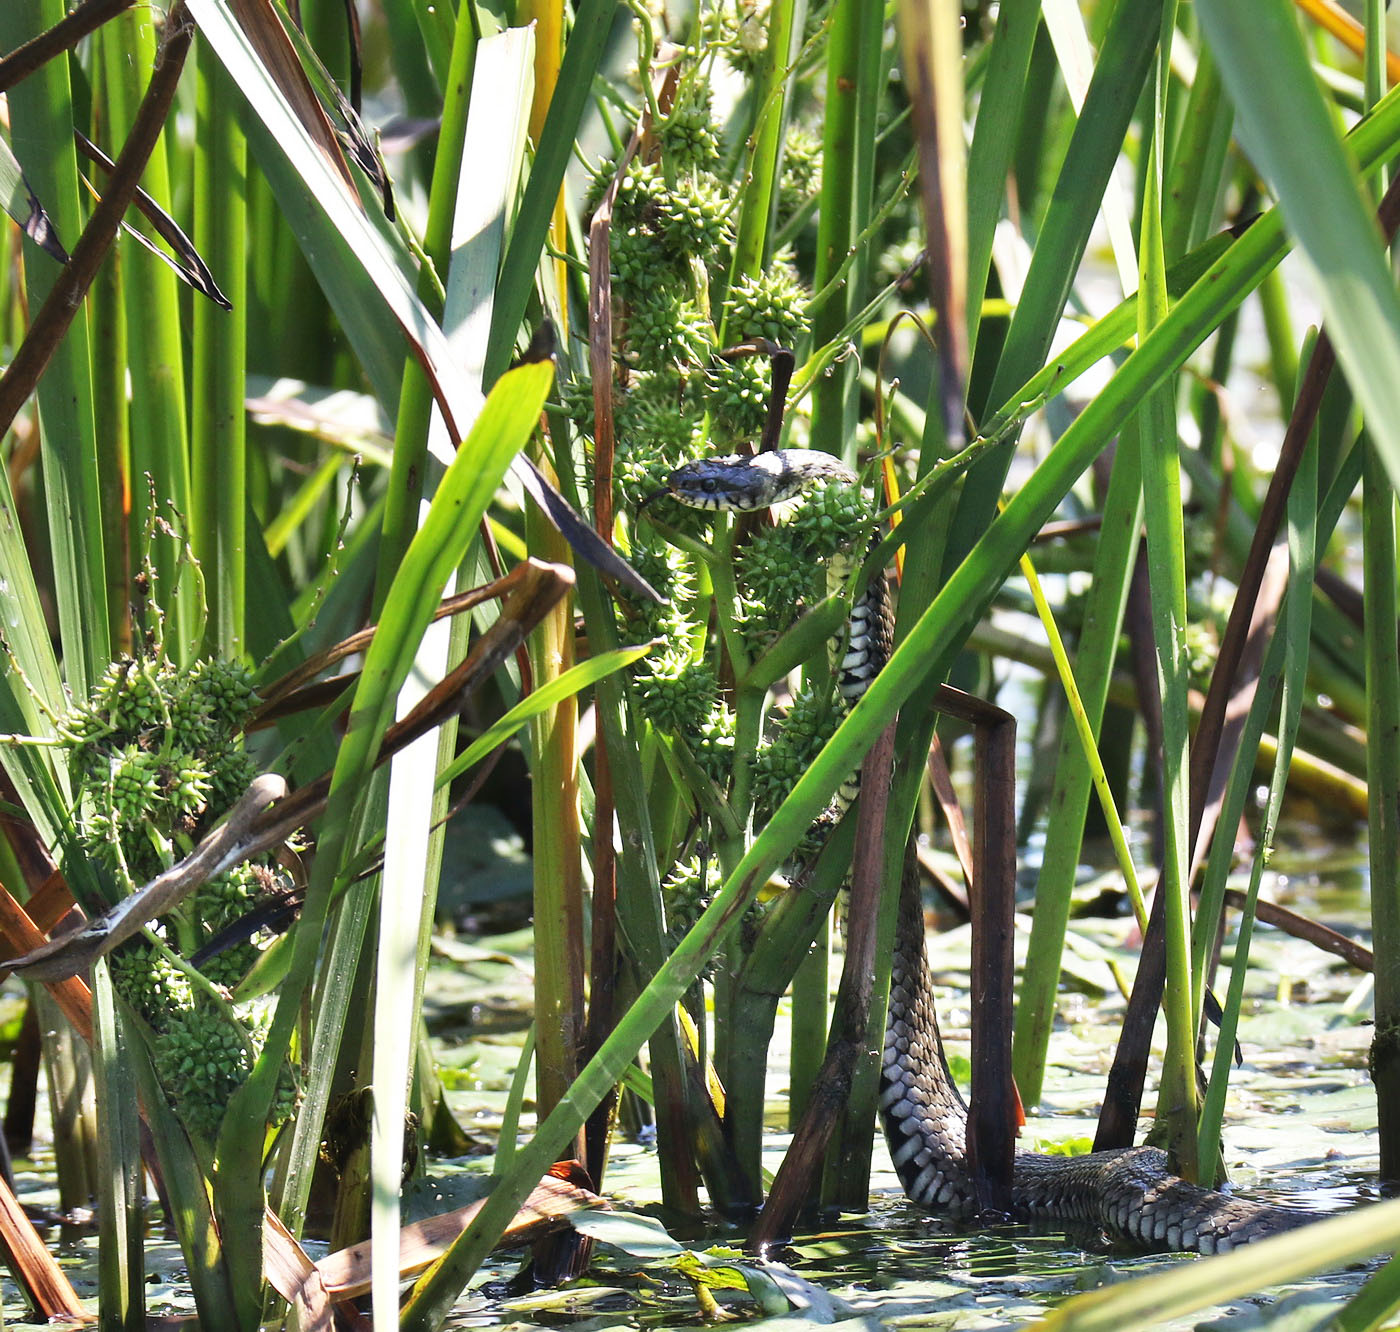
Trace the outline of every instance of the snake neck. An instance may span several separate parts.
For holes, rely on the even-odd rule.
[[[975,1211],[976,1201],[966,1153],[967,1111],[946,1063],[933,997],[932,979],[925,955],[923,918],[916,859],[907,854],[902,878],[880,1084],[880,1112],[893,1164],[907,1195],[914,1201],[958,1217]]]

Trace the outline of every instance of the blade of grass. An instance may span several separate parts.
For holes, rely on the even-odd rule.
[[[223,287],[235,294],[233,309],[225,312],[210,301],[195,301],[192,359],[193,396],[191,425],[192,509],[191,540],[202,566],[209,604],[205,648],[223,659],[240,659],[246,652],[246,419],[247,301],[247,145],[239,119],[241,99],[214,51],[202,44],[197,60],[198,102],[194,171],[195,241]]]
[[[335,885],[356,849],[351,840],[351,818],[359,795],[372,769],[381,739],[393,715],[394,705],[446,581],[460,561],[505,471],[535,425],[552,377],[552,367],[532,364],[513,372],[488,399],[472,432],[448,470],[396,576],[379,629],[368,650],[351,714],[351,726],[338,752],[317,859],[296,936],[293,957],[264,1050],[249,1082],[237,1093],[220,1135],[218,1150],[220,1160],[245,1160],[260,1150],[262,1129],[320,945],[320,936]],[[240,1217],[245,1226],[261,1225],[261,1181],[250,1179]],[[301,1214],[310,1174],[297,1180],[283,1203],[283,1213]]]
[[[1392,485],[1400,487],[1400,300],[1351,156],[1341,143],[1310,66],[1292,12],[1284,0],[1264,0],[1247,10],[1220,0],[1205,0],[1196,7],[1203,33],[1218,60],[1225,85],[1238,109],[1238,136],[1278,195],[1284,217],[1310,267],[1323,278],[1317,286],[1325,321]]]
[[[1020,106],[1039,20],[1039,0],[1003,0],[998,11],[996,28],[968,156],[967,180],[968,202],[968,337],[969,357],[975,351],[990,267],[993,243],[1014,146]]]
[[[1270,860],[1304,699],[1311,632],[1317,532],[1317,446],[1315,436],[1301,458],[1288,503],[1289,588],[1283,618],[1277,631],[1285,640],[1277,747],[1271,781],[1244,906],[1239,923],[1226,999],[1221,1014],[1215,1052],[1199,1129],[1199,1158],[1206,1170],[1212,1171],[1220,1149],[1220,1134],[1246,979],[1256,902],[1265,869]],[[1394,496],[1382,473],[1378,478],[1382,486],[1388,518]],[[1395,603],[1391,597],[1389,631],[1393,640]],[[1394,563],[1389,570],[1394,585]]]
[[[186,372],[178,281],[166,264],[128,238],[120,242],[119,258],[128,347],[121,388],[124,415],[129,416],[130,458],[124,459],[128,489],[134,490],[138,515],[148,504],[147,474],[163,516],[190,531],[193,548],[202,556],[204,547],[201,518],[191,507],[187,435]],[[156,32],[148,10],[137,9],[123,15],[101,31],[101,57],[108,122],[102,127],[113,154],[126,141],[138,112],[140,96],[156,60]],[[158,583],[156,597],[168,616],[171,655],[179,663],[200,646],[190,641],[202,612],[194,579],[176,577],[181,552],[175,542],[160,542],[152,552]],[[172,209],[167,147],[163,141],[153,150],[140,177],[145,190],[167,214]],[[137,554],[142,519],[135,518],[135,533],[124,532],[122,523],[114,524],[127,547],[107,551],[108,563],[124,573]],[[125,620],[129,592],[124,586],[112,610],[114,620]]]
[[[93,968],[93,1053],[99,1116],[99,1297],[102,1327],[135,1332],[145,1327],[143,1221],[140,1200],[141,1164],[136,1087],[116,1009],[108,964],[105,959]]]
[[[7,430],[36,385],[51,549],[67,680],[76,693],[85,695],[110,656],[104,554],[92,400],[89,337],[85,311],[72,294],[85,290],[116,229],[119,199],[112,200],[105,237],[94,233],[86,248],[79,242],[68,267],[60,270],[48,257],[34,254],[26,266],[26,289],[33,316],[29,332],[0,381],[0,431]],[[42,198],[61,235],[88,240],[79,203],[76,156],[73,144],[73,103],[67,61],[53,59],[8,94],[11,143],[37,195]],[[66,14],[62,0],[23,0],[0,7],[0,45],[11,48],[60,21]],[[177,72],[186,38],[173,37],[169,50]],[[137,145],[131,159],[143,162],[150,148]],[[115,177],[108,190],[118,193]]]
[[[1141,409],[1139,439],[1141,449],[1147,556],[1158,686],[1162,707],[1164,861],[1157,891],[1164,897],[1165,915],[1167,1048],[1160,1082],[1168,1149],[1175,1170],[1191,1181],[1200,1179],[1196,1154],[1198,1097],[1195,1078],[1196,1020],[1191,1007],[1189,877],[1189,739],[1185,554],[1174,384],[1170,377],[1146,396]],[[1168,314],[1162,212],[1166,98],[1177,3],[1169,0],[1162,12],[1153,102],[1154,131],[1146,169],[1139,262],[1139,335],[1144,341]]]
[[[448,793],[436,775],[456,749],[456,717],[394,758],[389,777],[387,837],[379,916],[374,1014],[371,1246],[377,1327],[392,1328],[396,1321],[399,1197],[408,1088],[414,1050],[400,1035],[418,1029],[442,853],[440,824],[447,812]],[[532,40],[529,30],[513,29],[480,43],[475,7],[468,2],[459,9],[425,237],[429,255],[449,280],[442,322],[465,383],[482,402],[482,369],[494,281],[503,243],[504,221],[522,162]],[[420,368],[406,364],[390,489],[403,502],[387,507],[376,588],[385,596],[418,519],[422,476],[431,437],[445,432]],[[441,625],[424,641],[397,705],[402,716],[424,692],[420,681],[436,679],[465,654],[466,623]],[[472,163],[469,177],[462,176],[463,161]]]
[[[1069,0],[1046,0],[1041,12],[1071,103],[1077,115],[1082,115],[1093,67],[1093,54],[1083,16],[1078,6]],[[1105,181],[1099,212],[1108,235],[1120,283],[1125,294],[1134,290],[1139,279],[1132,223],[1132,193],[1124,179],[1121,167],[1116,164]]]
[[[1344,1266],[1393,1249],[1400,1241],[1400,1200],[1380,1203],[1217,1256],[1177,1266],[1171,1270],[1075,1296],[1031,1326],[1038,1332],[1120,1332],[1124,1328],[1158,1324],[1257,1290],[1262,1272],[1274,1283],[1283,1283]]]
[[[981,419],[989,405],[999,403],[1041,368],[1059,320],[1133,112],[1150,69],[1160,25],[1161,4],[1157,0],[1116,7],[1060,175],[1060,185],[1040,227],[1029,270],[986,400],[968,403],[975,418]],[[963,493],[949,546],[950,559],[959,560],[987,525],[1011,459],[1011,443],[981,466]]]
[[[651,644],[620,648],[591,656],[549,682],[537,687],[496,720],[438,775],[437,781],[440,786],[450,783],[512,737],[532,718],[553,705],[561,698],[575,695],[612,673],[635,662],[651,650]]]

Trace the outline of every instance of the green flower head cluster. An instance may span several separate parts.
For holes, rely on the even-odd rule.
[[[697,80],[687,88],[690,95],[677,99],[669,115],[665,117],[657,128],[663,159],[679,171],[712,173],[720,164],[720,133],[713,116],[712,101],[708,84]]]
[[[720,885],[721,876],[712,856],[692,856],[676,863],[661,884],[667,931],[673,945],[679,942],[709,905],[714,893]]]
[[[752,648],[760,649],[796,620],[800,613],[820,597],[824,586],[824,569],[790,534],[791,523],[781,527],[760,529],[736,556],[737,573],[744,592],[744,632]]]
[[[755,815],[765,820],[780,806],[798,780],[809,767],[840,721],[843,709],[833,692],[804,688],[795,698],[781,727],[770,741],[761,746],[756,757],[753,783]]]
[[[688,738],[689,747],[699,766],[721,790],[726,788],[732,776],[734,760],[736,716],[722,701],[716,701],[709,714]]]
[[[86,701],[74,707],[60,725],[69,739],[78,806],[78,830],[84,846],[127,894],[182,858],[244,792],[255,770],[242,745],[242,731],[258,700],[248,670],[237,662],[203,661],[182,669],[158,657],[120,660],[110,665]],[[199,972],[183,960],[279,884],[276,866],[242,863],[209,880],[141,937],[125,942],[111,957],[113,984],[140,1020],[167,1098],[192,1133],[213,1141],[230,1098],[245,1081],[261,1039],[260,1024],[219,997],[219,988],[236,986],[259,955],[256,946],[247,942],[216,956]],[[289,1080],[285,1111],[291,1106]]]
[[[803,503],[795,508],[783,530],[792,545],[802,550],[810,560],[825,560],[854,548],[872,531],[876,513],[874,506],[861,487],[830,479],[823,479],[813,483],[805,493]]]
[[[70,738],[72,764],[83,794],[87,851],[113,871],[127,892],[177,859],[176,843],[214,821],[245,788],[252,772],[238,737],[257,699],[247,670],[238,663],[204,662],[180,671],[167,661],[126,658],[110,664],[85,703],[74,707],[61,725]]]
[[[188,1130],[209,1142],[216,1140],[230,1099],[246,1082],[266,1035],[267,1021],[234,1022],[215,1004],[205,999],[179,1012],[155,1038],[154,1061],[158,1078],[166,1089],[180,1088],[180,1096],[172,1102]],[[296,1103],[291,1079],[285,1076],[274,1103],[273,1119],[277,1124],[289,1117]]]
[[[821,182],[822,148],[820,140],[798,125],[789,130],[784,143],[783,168],[780,182],[779,217],[785,219],[791,216],[810,198],[819,193]]]
[[[643,715],[659,729],[670,734],[687,735],[707,721],[718,699],[718,687],[712,668],[706,663],[692,661],[682,645],[681,651],[649,656],[645,663],[650,669],[634,678],[638,705]]]

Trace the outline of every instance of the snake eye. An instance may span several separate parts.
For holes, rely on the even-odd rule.
[[[701,480],[700,485],[701,490],[707,494],[715,494],[718,488],[718,483],[714,477],[707,477]]]

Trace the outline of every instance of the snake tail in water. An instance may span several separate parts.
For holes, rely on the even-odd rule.
[[[1011,1193],[1014,1219],[1100,1229],[1110,1240],[1149,1248],[1218,1253],[1318,1220],[1319,1213],[1264,1204],[1192,1184],[1169,1171],[1165,1152],[1143,1146],[1070,1157],[1017,1152]],[[946,1064],[926,956],[919,882],[911,857],[902,884],[881,1075],[880,1114],[895,1168],[910,1200],[953,1218],[977,1218],[977,1191],[967,1152],[967,1111]],[[665,494],[695,508],[752,511],[794,498],[808,484],[822,477],[857,484],[856,475],[830,455],[808,450],[775,450],[752,457],[736,456],[690,462],[671,474]],[[885,578],[877,574],[852,612],[847,651],[839,673],[840,692],[854,703],[888,656],[887,635],[875,629],[889,622]],[[859,670],[852,663],[852,650],[860,653]]]

